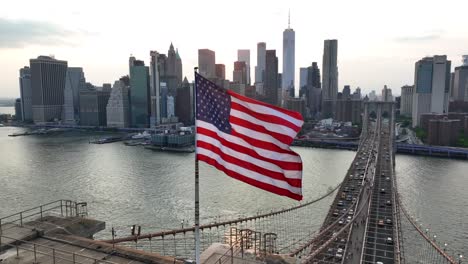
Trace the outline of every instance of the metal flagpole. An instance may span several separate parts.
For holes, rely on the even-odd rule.
[[[196,137],[197,135],[196,128],[197,130],[196,119],[197,91],[197,87],[196,76],[198,69],[198,67],[194,67],[194,75],[195,79],[194,86],[194,104],[195,114],[194,112],[195,118],[195,252],[196,264],[200,264],[200,244],[199,215],[200,217],[199,210],[199,163],[197,155]]]

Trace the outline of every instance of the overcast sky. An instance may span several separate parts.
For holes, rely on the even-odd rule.
[[[166,53],[171,42],[178,48],[183,63],[184,73],[189,80],[193,79],[193,68],[197,63],[197,49],[208,48],[216,51],[216,62],[225,64],[227,78],[232,79],[233,62],[237,59],[237,49],[251,49],[251,59],[252,81],[256,62],[256,42],[267,42],[267,49],[277,49],[280,72],[282,68],[282,32],[287,26],[288,9],[291,9],[291,27],[296,31],[296,87],[299,81],[299,68],[308,66],[316,60],[321,68],[324,39],[338,39],[339,90],[347,83],[354,88],[359,85],[365,93],[375,89],[379,93],[385,83],[392,88],[395,94],[399,94],[401,85],[413,83],[415,62],[424,56],[444,53],[452,62],[452,68],[461,64],[461,56],[468,53],[468,0],[423,0],[399,0],[387,1],[373,0],[337,1],[333,0],[277,1],[246,1],[242,0],[186,1],[135,0],[129,1],[87,1],[22,0],[18,1],[2,1],[0,12],[0,97],[19,97],[18,69],[29,64],[29,59],[42,55],[54,55],[58,59],[67,60],[69,66],[82,66],[87,80],[98,86],[105,82],[111,83],[123,75],[128,74],[128,58],[131,53],[148,64],[150,50]]]

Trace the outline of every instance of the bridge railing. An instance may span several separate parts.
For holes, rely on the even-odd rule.
[[[16,250],[16,257],[19,258],[23,254],[32,253],[33,263],[39,263],[44,262],[43,256],[47,259],[46,263],[64,263],[83,264],[94,263],[113,264],[117,264],[114,262],[108,261],[96,258],[73,252],[59,249],[40,244],[18,239],[13,238],[5,236],[0,236],[2,239],[12,241],[8,244]]]
[[[87,203],[83,202],[78,202],[70,200],[58,200],[48,203],[44,204],[10,215],[0,218],[0,233],[4,224],[13,224],[18,225],[22,227],[25,222],[38,219],[42,220],[45,216],[49,215],[72,216],[87,216]]]

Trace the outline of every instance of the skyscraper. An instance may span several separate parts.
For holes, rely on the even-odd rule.
[[[225,76],[225,65],[223,64],[215,64],[215,72],[216,78],[220,80],[224,80],[226,79]]]
[[[24,122],[29,122],[33,120],[32,107],[32,97],[31,76],[31,72],[29,67],[26,66],[20,69],[20,71],[19,84],[20,82],[20,89],[21,111],[21,115],[22,119],[20,119]]]
[[[335,101],[337,100],[338,86],[338,78],[337,55],[337,40],[324,40],[324,49],[322,71],[322,83],[323,87],[322,94],[322,116],[325,118],[333,117],[335,105]]]
[[[161,120],[160,113],[160,73],[158,61],[159,53],[156,51],[150,51],[150,56],[151,60],[150,65],[150,94],[151,98],[150,107],[151,107],[150,114],[150,127],[154,127],[160,124]]]
[[[110,90],[103,90],[102,87],[88,87],[90,88],[83,89],[79,91],[80,115],[80,125],[87,126],[107,126],[107,107],[110,95]]]
[[[351,92],[350,85],[345,85],[343,89],[342,95],[343,97],[342,99],[346,100],[351,98]]]
[[[22,120],[23,120],[22,113],[21,98],[17,98],[16,100],[15,98],[15,120],[19,121]]]
[[[193,117],[192,113],[193,113],[192,105],[191,88],[190,84],[187,79],[185,77],[181,86],[178,90],[177,92],[177,96],[175,102],[175,113],[179,120],[181,122],[185,125],[191,125],[193,121]]]
[[[130,99],[131,127],[140,127],[142,128],[149,127],[150,123],[151,108],[150,95],[150,91],[149,68],[145,66],[143,61],[135,60],[132,67],[130,69]]]
[[[412,126],[415,127],[420,125],[420,116],[424,113],[438,113],[440,114],[448,112],[448,102],[450,83],[450,73],[451,63],[445,55],[440,56],[436,55],[433,57],[426,57],[415,63],[415,87],[413,96],[412,115]]]
[[[107,127],[114,127],[125,128],[130,126],[129,118],[129,91],[128,87],[125,83],[125,78],[122,78],[114,83],[106,109],[107,121]]]
[[[307,97],[307,105],[309,109],[311,118],[312,116],[314,119],[321,110],[321,99],[322,93],[320,75],[320,70],[316,62],[313,62],[311,66],[307,67],[307,82],[306,89],[305,93]]]
[[[388,85],[384,85],[384,88],[382,90],[382,99],[380,99],[384,102],[392,102],[393,100],[392,91],[391,89],[386,86]]]
[[[468,100],[468,65],[464,65],[456,67],[455,66],[455,70],[453,74],[453,99],[456,101],[463,101],[467,102]]]
[[[80,111],[79,92],[85,89],[86,82],[82,67],[68,67],[67,71],[65,83],[64,97],[63,114],[63,122],[66,124],[77,124],[79,120]]]
[[[174,48],[173,44],[171,42],[168,52],[166,66],[166,71],[164,76],[160,76],[162,80],[168,84],[168,88],[171,94],[174,94],[177,88],[181,85],[182,81],[182,64],[179,54],[178,56],[178,51],[175,51]]]
[[[207,49],[199,49],[198,52],[198,61],[199,73],[205,77],[208,78],[215,78],[216,74],[215,67],[215,52],[211,50]]]
[[[301,67],[300,70],[300,76],[299,89],[301,89],[305,86],[307,85],[308,69],[305,67]]]
[[[235,62],[234,62],[233,81],[234,82],[241,84],[247,84],[247,66],[246,62],[242,61],[237,61]]]
[[[32,105],[33,119],[35,123],[45,123],[61,119],[64,100],[64,92],[67,67],[67,61],[56,60],[55,58],[47,56],[40,56],[36,59],[30,59],[31,76],[32,98]]]
[[[251,81],[250,72],[251,72],[250,67],[250,50],[248,49],[239,49],[238,52],[238,61],[240,61],[245,62],[246,68],[246,84],[249,85],[250,85]]]
[[[257,65],[255,68],[255,83],[263,83],[264,79],[265,64],[266,50],[266,43],[264,42],[260,42],[258,43],[257,44]]]
[[[265,100],[266,102],[274,105],[278,105],[278,87],[279,89],[278,82],[278,59],[276,55],[276,50],[267,50],[266,52],[264,82],[264,86]]]
[[[404,85],[406,86],[401,87],[401,100],[400,115],[410,117],[412,116],[412,106],[413,100],[414,86]]]
[[[295,79],[295,34],[294,30],[290,26],[290,16],[288,16],[288,28],[284,30],[283,35],[283,64],[282,79],[282,83],[281,87],[283,91],[291,89],[294,89]]]

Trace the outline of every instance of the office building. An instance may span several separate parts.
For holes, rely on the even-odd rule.
[[[101,88],[87,88],[79,91],[80,113],[80,125],[85,126],[107,126],[107,112],[106,108],[109,100],[110,95],[110,91],[105,91]]]
[[[288,28],[284,30],[283,35],[283,64],[282,62],[283,67],[282,72],[282,83],[281,87],[284,91],[292,89],[294,94],[295,78],[295,34],[294,30],[290,26],[290,16],[288,16]]]
[[[351,122],[354,124],[360,124],[362,120],[361,121],[361,116],[363,105],[362,100],[358,99],[357,100],[349,98],[347,99],[341,98],[343,99],[337,100],[336,107],[336,118],[334,118],[338,121],[345,122]]]
[[[335,101],[337,100],[338,86],[338,77],[337,54],[337,49],[338,45],[337,40],[324,40],[324,49],[322,71],[322,118],[328,118],[333,117],[335,109]]]
[[[450,146],[455,146],[459,138],[459,133],[462,123],[460,120],[453,120],[446,117],[440,119],[435,119],[429,120],[427,134],[427,144],[431,145]]]
[[[225,65],[223,64],[215,64],[215,73],[216,71],[215,77],[220,80],[224,80],[226,79],[225,74]]]
[[[177,91],[177,96],[175,102],[175,115],[180,119],[178,120],[187,126],[193,124],[193,110],[192,105],[191,86],[187,79],[188,78],[184,78],[183,82],[179,89]]]
[[[266,59],[266,43],[264,42],[260,42],[258,43],[257,44],[257,65],[255,68],[255,83],[263,83],[264,79],[264,75]]]
[[[14,104],[15,112],[15,120],[20,121],[24,120],[23,119],[22,115],[22,111],[21,98],[17,98],[15,101],[15,106]]]
[[[38,124],[61,120],[64,101],[64,92],[67,68],[67,61],[58,60],[52,57],[46,56],[40,56],[36,59],[30,59],[31,78],[32,98],[32,105],[33,121]]]
[[[284,105],[286,109],[297,112],[302,113],[300,114],[304,117],[307,115],[306,110],[306,102],[304,98],[298,98],[289,97],[285,98],[285,103]]]
[[[433,57],[427,57],[420,60],[415,64],[415,88],[413,96],[412,115],[412,126],[415,127],[420,125],[420,115],[423,113],[438,113],[440,114],[448,112],[448,102],[450,82],[450,69],[451,63],[445,55],[439,56],[437,55]]]
[[[126,78],[122,78],[115,82],[112,88],[109,100],[106,108],[107,120],[107,126],[110,127],[126,128],[130,126],[130,115],[129,92],[129,88],[126,84]]]
[[[211,50],[207,49],[199,49],[198,52],[198,61],[199,73],[205,77],[206,78],[215,78],[216,74],[215,67],[215,52]]]
[[[384,88],[382,90],[382,99],[380,99],[384,102],[391,102],[395,101],[393,99],[392,91],[391,89],[386,86],[388,85],[384,85]]]
[[[83,70],[81,67],[69,67],[67,70],[65,84],[64,96],[63,115],[63,123],[73,125],[77,124],[79,121],[80,112],[79,93],[82,89],[83,91],[86,87],[86,82]]]
[[[299,85],[299,89],[303,89],[303,87],[307,86],[308,69],[309,68],[303,67],[301,67],[300,70],[300,76]]]
[[[231,82],[229,85],[229,89],[238,94],[245,95],[246,85],[242,83],[235,82]]]
[[[233,78],[233,82],[247,85],[247,66],[246,62],[242,61],[238,61],[234,62]]]
[[[266,53],[265,64],[264,85],[263,89],[264,89],[265,100],[266,102],[274,105],[278,105],[279,101],[278,100],[279,93],[278,92],[279,86],[278,77],[278,59],[276,55],[276,50],[267,50]]]
[[[158,59],[160,54],[156,51],[150,51],[150,69],[149,73],[150,83],[150,97],[151,95],[150,104],[150,127],[155,127],[161,123],[160,108],[160,68]]]
[[[239,49],[238,52],[238,61],[246,63],[245,64],[246,70],[245,68],[246,76],[246,80],[245,84],[250,85],[251,83],[251,78],[250,59],[250,50],[246,49]]]
[[[180,86],[182,82],[182,63],[178,50],[175,50],[173,45],[171,42],[168,52],[167,59],[167,63],[166,76],[170,76],[174,78],[174,82],[173,87],[169,87],[169,90],[174,90]]]
[[[463,101],[468,102],[468,65],[463,65],[461,66],[455,67],[455,70],[453,74],[452,99],[455,101]]]
[[[31,75],[31,71],[29,67],[25,66],[25,67],[21,68],[19,72],[20,78],[19,76],[20,91],[21,109],[21,113],[22,121],[25,122],[29,122],[33,121],[32,104],[32,98]]]
[[[345,85],[342,92],[342,99],[346,100],[351,98],[351,90],[349,85]]]
[[[414,86],[406,85],[401,88],[401,98],[400,115],[408,117],[412,117],[412,106],[413,100]]]
[[[133,64],[130,68],[130,100],[131,126],[133,127],[142,128],[149,127],[150,123],[151,110],[150,91],[150,87],[149,68],[145,66],[143,61],[135,60]]]

